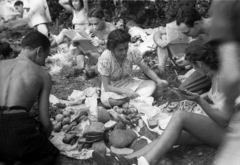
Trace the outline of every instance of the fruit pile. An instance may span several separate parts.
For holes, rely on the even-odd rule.
[[[57,117],[57,115],[62,113],[63,110],[56,107],[57,106],[50,105],[49,110],[49,114],[50,118],[55,118],[56,115]]]
[[[65,109],[62,111],[63,112],[58,114],[54,117],[56,118],[50,118],[51,121],[53,125],[53,131],[56,132],[60,132],[62,128],[63,132],[69,125],[71,120],[71,115],[75,113],[74,112],[73,110],[67,110]]]
[[[122,106],[123,107],[114,106],[113,109],[108,110],[103,107],[99,106],[97,108],[97,121],[91,121],[89,116],[91,115],[88,110],[82,111],[74,115],[74,118],[74,119],[70,121],[73,117],[71,116],[73,112],[64,109],[61,114],[56,115],[56,117],[51,119],[54,126],[54,132],[63,132],[64,137],[62,139],[61,144],[76,145],[78,150],[87,149],[92,148],[94,151],[106,154],[106,148],[109,147],[112,152],[118,154],[128,154],[143,147],[148,144],[144,141],[144,144],[142,139],[138,139],[136,133],[130,128],[136,128],[137,125],[141,129],[144,125],[140,126],[143,121],[141,118],[142,114],[138,112],[137,108],[127,103]]]
[[[121,107],[123,108],[117,107],[119,106],[115,106],[114,105],[113,110],[119,114],[118,118],[124,123],[126,124],[135,126],[139,124],[138,123],[139,119],[141,119],[142,114],[138,113],[137,107],[136,109],[133,105],[128,105],[130,104],[126,103]]]

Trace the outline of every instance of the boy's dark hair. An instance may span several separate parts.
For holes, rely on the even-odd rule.
[[[109,33],[107,43],[106,45],[107,49],[111,50],[115,49],[115,47],[119,44],[125,43],[126,42],[130,42],[131,38],[131,36],[126,30],[120,29],[117,29],[113,30],[113,31]]]
[[[83,0],[79,0],[81,5],[80,8],[81,11],[84,7]],[[72,3],[72,0],[69,0],[69,3],[71,7],[75,10],[75,9]]]
[[[88,15],[89,19],[91,17],[95,17],[100,19],[104,18],[104,11],[100,8],[93,8],[89,11]]]
[[[193,7],[195,7],[197,2],[196,1],[198,0],[181,0],[177,3],[178,4],[172,5],[168,8],[170,9],[166,11],[166,17],[167,23],[170,22],[175,21],[179,10],[181,8],[184,6]]]
[[[14,6],[18,6],[22,5],[23,6],[24,5],[22,1],[16,1],[14,4]]]
[[[197,10],[193,7],[187,6],[182,6],[179,10],[178,12],[176,21],[177,25],[180,25],[182,23],[186,24],[187,26],[192,27],[194,26],[194,22],[201,20],[202,17],[201,16]]]
[[[49,50],[50,46],[50,42],[48,38],[46,36],[39,32],[35,30],[34,30],[32,31],[31,31],[25,35],[22,41],[21,46],[23,48],[35,49],[36,48],[41,46],[43,49],[43,51],[45,51]]]
[[[12,51],[12,48],[11,48],[9,43],[5,42],[0,42],[0,55],[3,55],[4,58],[6,58],[10,56]]]
[[[203,40],[197,40],[190,42],[188,48],[186,49],[186,53],[185,60],[186,60],[194,64],[196,64],[197,61],[201,61],[205,63],[211,70],[218,70],[220,65],[220,63],[216,50],[216,48],[211,45]]]

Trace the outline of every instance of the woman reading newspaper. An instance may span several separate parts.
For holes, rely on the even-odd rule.
[[[168,84],[165,80],[161,80],[143,61],[141,52],[136,48],[133,47],[129,48],[129,44],[131,37],[129,33],[124,30],[120,29],[116,29],[109,34],[107,44],[107,50],[104,51],[99,59],[98,66],[98,70],[101,75],[102,83],[102,89],[101,100],[104,105],[109,107],[118,106],[123,104],[129,101],[129,99],[134,99],[140,96],[146,97],[151,96],[158,87],[163,88]],[[134,64],[139,66],[143,71],[143,72],[149,76],[152,80],[143,80],[135,78],[130,74],[132,74],[133,66]]]
[[[58,36],[53,36],[53,39],[51,43],[51,47],[55,47],[62,43],[63,43],[65,38],[72,39],[76,35],[79,30],[81,31],[86,29],[88,26],[89,25],[88,20],[88,0],[59,0],[59,4],[63,7],[68,11],[73,13],[73,19],[72,21],[73,29],[64,29],[60,32]]]
[[[226,132],[226,128],[229,122],[230,118],[225,109],[223,110],[221,109],[224,97],[222,92],[219,88],[219,83],[221,80],[221,76],[218,71],[219,67],[219,63],[218,59],[217,54],[209,45],[205,45],[203,41],[192,41],[186,51],[186,60],[188,60],[196,70],[202,74],[212,74],[212,87],[208,94],[209,98],[213,101],[213,105],[208,103],[197,94],[187,91],[183,91],[179,90],[179,92],[185,99],[189,100],[194,101],[199,104],[208,116],[192,113],[184,111],[176,111],[173,115],[170,121],[163,134],[157,139],[151,143],[139,150],[131,154],[124,157],[119,156],[117,161],[113,156],[106,156],[96,153],[93,154],[93,158],[100,165],[101,163],[110,165],[112,162],[116,162],[119,160],[118,164],[121,164],[122,161],[127,161],[129,165],[134,163],[134,161],[138,161],[138,164],[145,165],[151,164],[155,164],[158,160],[175,145],[193,145],[206,144],[210,145],[214,147],[218,147],[222,140]],[[106,161],[111,163],[105,163]]]
[[[108,34],[116,28],[114,24],[105,21],[104,14],[103,10],[98,8],[94,8],[88,13],[89,26],[86,30],[87,36],[85,34],[81,34],[82,36],[78,35],[73,39],[74,45],[77,46],[77,50],[78,54],[77,59],[77,63],[78,69],[83,69],[84,67],[84,63],[85,57],[86,55],[89,59],[89,60],[93,66],[92,68],[95,72],[96,68],[95,64],[96,65],[101,54],[106,48],[105,47],[107,40]],[[82,42],[83,35],[84,37],[85,42]],[[87,45],[86,39],[90,41],[88,43]]]

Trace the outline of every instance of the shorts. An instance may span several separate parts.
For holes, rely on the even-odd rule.
[[[59,151],[48,139],[45,135],[40,132],[41,128],[38,125],[37,121],[28,114],[30,113],[22,112],[24,113],[6,114],[1,115],[0,122],[0,128],[1,132],[0,141],[0,159],[4,161],[10,162],[19,161],[25,163],[33,164],[36,162],[43,165],[52,165],[59,154]]]

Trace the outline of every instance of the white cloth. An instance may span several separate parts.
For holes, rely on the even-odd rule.
[[[138,158],[138,165],[149,165],[149,164],[146,159],[142,156]]]
[[[46,1],[47,0],[39,0],[35,1],[31,0],[28,0],[29,6],[30,7],[30,11],[28,13],[29,20],[31,21],[31,24],[33,27],[40,24],[48,23],[52,22],[50,14],[48,5]]]

